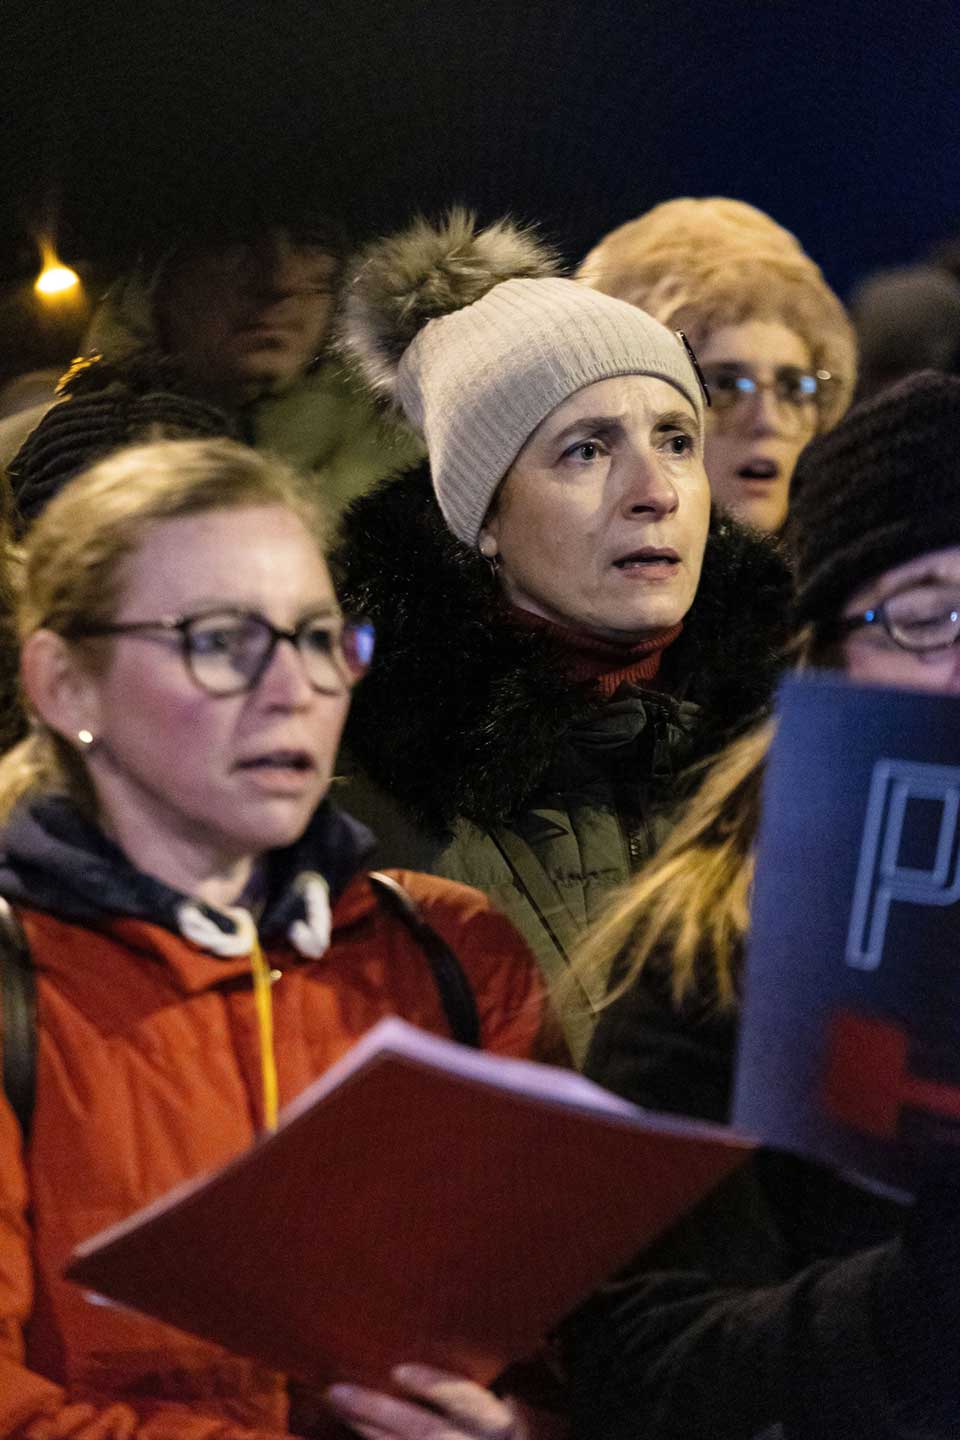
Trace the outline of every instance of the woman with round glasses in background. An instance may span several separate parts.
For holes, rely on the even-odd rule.
[[[608,234],[584,259],[577,276],[593,288],[636,304],[671,327],[681,327],[691,339],[712,399],[705,435],[705,463],[714,501],[742,521],[767,532],[780,530],[786,516],[791,478],[799,453],[812,438],[833,426],[848,406],[855,382],[855,341],[844,310],[820,271],[791,234],[753,206],[726,198],[669,200]]]
[[[32,733],[0,762],[0,893],[18,912],[36,977],[37,1060],[32,1121],[0,1094],[0,1433],[42,1440],[129,1440],[133,1435],[233,1440],[288,1428],[284,1378],[138,1315],[92,1303],[60,1276],[73,1245],[184,1181],[227,1162],[274,1122],[277,1112],[382,1016],[395,1013],[431,1031],[464,1036],[426,951],[396,911],[380,903],[365,863],[373,837],[325,801],[352,686],[371,659],[372,629],[341,615],[326,566],[319,504],[282,463],[226,440],[157,442],[115,453],[66,485],[28,537],[19,615],[23,686],[33,718]],[[542,998],[532,961],[516,932],[475,891],[401,871],[399,881],[441,943],[443,965],[472,992],[477,1043],[506,1054],[530,1055],[541,1025]],[[13,1030],[5,1033],[5,1079],[15,1059]]]

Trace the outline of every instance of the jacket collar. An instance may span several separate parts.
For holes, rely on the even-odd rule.
[[[604,703],[588,685],[571,681],[562,647],[551,637],[513,624],[484,560],[449,533],[435,500],[427,464],[381,484],[352,504],[344,518],[334,560],[344,606],[372,618],[379,632],[377,658],[354,699],[345,737],[351,758],[424,824],[442,834],[461,815],[485,826],[515,818],[578,727],[589,727]],[[784,558],[772,542],[717,516],[712,519],[700,587],[680,637],[665,654],[660,678],[674,698],[633,693],[633,706],[683,708],[686,723],[695,705],[700,714],[689,760],[712,753],[766,704],[781,664],[791,579]]]
[[[14,812],[4,832],[0,849],[0,893],[17,905],[46,912],[68,921],[96,925],[109,918],[146,922],[192,941],[198,948],[226,957],[249,952],[251,935],[246,911],[235,914],[204,904],[137,870],[116,845],[63,796],[44,796],[22,803]],[[266,904],[257,930],[265,942],[287,939],[304,955],[316,952],[325,918],[317,914],[320,886],[335,903],[374,846],[372,835],[362,826],[327,803],[319,808],[301,839],[291,847],[269,853],[266,869]]]

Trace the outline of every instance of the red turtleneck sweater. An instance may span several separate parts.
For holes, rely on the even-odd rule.
[[[648,685],[658,676],[662,654],[679,636],[683,627],[682,622],[650,634],[640,641],[632,643],[621,643],[605,640],[587,633],[553,623],[529,611],[513,607],[511,613],[515,622],[524,628],[550,635],[559,642],[568,657],[570,678],[577,681],[593,681],[601,694],[609,699],[624,682]]]

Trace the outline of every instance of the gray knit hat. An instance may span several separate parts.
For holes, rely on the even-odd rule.
[[[454,210],[443,225],[433,228],[421,219],[401,235],[375,244],[364,254],[348,290],[341,330],[341,347],[361,366],[369,383],[396,402],[427,442],[435,491],[445,520],[456,536],[474,546],[499,484],[530,435],[557,406],[586,385],[620,375],[643,374],[667,381],[688,399],[702,425],[703,397],[699,380],[681,339],[636,307],[556,276],[555,258],[528,234],[505,221],[478,232],[470,214]]]

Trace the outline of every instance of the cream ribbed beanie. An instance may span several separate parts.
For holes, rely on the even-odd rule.
[[[478,233],[469,215],[455,210],[444,227],[432,228],[420,220],[403,235],[380,242],[366,253],[348,291],[341,334],[343,347],[362,367],[370,384],[390,395],[427,442],[434,487],[442,513],[453,534],[473,547],[499,484],[530,435],[555,408],[585,386],[620,375],[647,374],[673,385],[692,405],[702,426],[703,396],[698,377],[680,338],[638,308],[552,274],[554,259],[527,234],[503,222]]]

